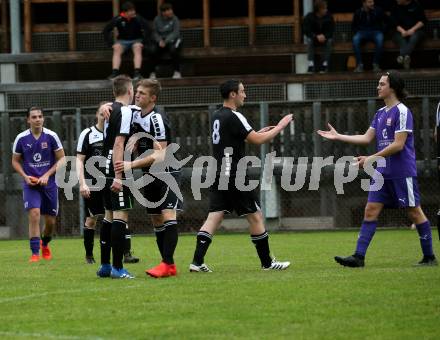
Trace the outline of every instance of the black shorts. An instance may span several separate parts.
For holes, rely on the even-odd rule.
[[[146,185],[143,189],[143,196],[147,201],[147,205],[146,209],[148,214],[156,215],[160,215],[163,210],[170,209],[174,210],[183,211],[183,203],[181,199],[179,199],[174,191],[170,189],[168,185],[157,177],[154,181]],[[180,186],[180,173],[175,171],[172,175],[175,179]],[[154,173],[153,175],[149,174],[154,177]]]
[[[123,190],[118,193],[115,193],[110,190],[110,188],[113,182],[113,178],[106,178],[106,184],[104,190],[104,206],[106,210],[115,211],[132,209],[133,205],[133,196],[130,190],[127,186],[123,185]]]
[[[103,196],[102,191],[90,191],[90,195],[89,198],[84,198],[85,208],[85,213],[86,217],[92,217],[102,215],[105,213]]]
[[[218,190],[218,186],[215,185],[210,188],[209,195],[209,212],[215,212],[222,211],[226,213],[231,213],[234,211],[240,216],[254,213],[261,210],[260,205],[259,195],[256,189],[249,191],[240,191],[234,186],[230,186],[228,190]]]

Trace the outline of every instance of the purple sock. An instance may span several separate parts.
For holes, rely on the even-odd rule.
[[[432,235],[430,226],[430,222],[427,220],[426,222],[416,225],[417,230],[419,235],[421,247],[423,252],[424,256],[433,256],[432,241]]]
[[[364,257],[366,253],[368,247],[375,233],[377,225],[377,221],[365,221],[365,219],[362,223],[357,243],[355,254]]]
[[[38,237],[32,237],[30,240],[30,248],[32,252],[33,255],[39,255],[40,249],[40,238]]]

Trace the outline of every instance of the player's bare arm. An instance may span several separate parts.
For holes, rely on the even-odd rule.
[[[45,186],[47,185],[50,177],[56,173],[56,169],[61,166],[65,165],[65,156],[64,149],[61,149],[54,151],[55,155],[55,160],[56,160],[53,166],[42,176],[38,179],[38,184]]]
[[[375,132],[373,128],[369,128],[363,135],[347,135],[339,134],[333,126],[329,122],[328,125],[329,130],[326,131],[322,130],[318,130],[317,133],[324,138],[335,141],[340,141],[352,144],[363,145],[367,145],[371,143],[375,138]]]
[[[385,148],[373,155],[369,156],[360,156],[356,158],[357,162],[357,163],[361,168],[365,162],[373,162],[379,157],[388,157],[399,152],[403,150],[408,134],[407,132],[399,132],[395,134],[395,140],[389,145]]]
[[[76,159],[76,170],[79,182],[80,188],[80,194],[85,198],[89,198],[90,196],[90,190],[86,183],[84,175],[84,162],[86,155],[81,154],[77,154]]]
[[[127,171],[131,169],[141,168],[149,166],[156,162],[162,162],[165,157],[167,142],[155,142],[154,145],[154,152],[146,157],[140,158],[133,161],[121,161],[115,162],[115,167],[114,165],[115,172],[122,173],[123,171]]]
[[[293,119],[293,114],[288,114],[280,120],[278,124],[274,127],[273,128],[268,130],[269,131],[259,132],[251,131],[248,136],[247,135],[246,141],[252,144],[256,144],[258,145],[263,144],[275,138],[282,130],[288,126]]]
[[[117,136],[113,147],[113,166],[115,167],[118,161],[123,161],[124,145],[124,144],[126,137],[124,136]],[[120,172],[116,172],[115,170],[115,176],[111,189],[114,192],[120,192],[122,189],[122,173]]]
[[[32,176],[28,176],[24,171],[21,163],[22,159],[20,154],[13,154],[12,157],[12,166],[15,171],[20,174],[28,185],[33,186],[37,185],[37,181],[32,181]]]

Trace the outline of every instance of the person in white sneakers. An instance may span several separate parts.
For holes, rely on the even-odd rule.
[[[246,118],[236,110],[244,104],[246,96],[243,84],[236,80],[228,80],[220,86],[220,91],[224,101],[223,106],[212,115],[212,145],[213,155],[217,163],[215,183],[210,187],[209,198],[209,215],[197,235],[197,240],[193,260],[189,267],[190,272],[212,272],[204,262],[204,258],[212,239],[214,233],[222,223],[225,214],[234,211],[240,216],[245,216],[248,222],[251,239],[255,246],[263,270],[283,270],[289,267],[290,262],[279,262],[270,256],[269,237],[264,225],[263,216],[260,207],[259,196],[257,190],[246,191],[237,184],[242,177],[246,183],[247,178],[247,167],[240,167],[240,160],[245,157],[245,142],[259,145],[271,141],[285,128],[289,125],[293,118],[291,113],[282,118],[276,126],[267,127],[257,132],[250,126]]]

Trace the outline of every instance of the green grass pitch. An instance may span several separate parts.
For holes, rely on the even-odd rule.
[[[205,261],[213,268],[214,273],[189,273],[188,269],[195,243],[194,235],[180,236],[176,257],[179,275],[173,278],[155,279],[146,276],[144,270],[158,263],[155,237],[133,237],[133,247],[142,262],[126,266],[137,278],[133,280],[98,279],[95,274],[98,266],[84,264],[82,239],[55,239],[52,243],[53,261],[28,264],[29,250],[27,241],[0,241],[0,339],[138,339],[161,338],[186,339],[282,339],[438,339],[440,316],[440,267],[415,268],[411,265],[422,258],[417,233],[410,230],[379,230],[369,250],[365,268],[353,269],[340,267],[333,260],[334,255],[348,255],[352,253],[358,232],[271,233],[270,239],[272,252],[279,260],[292,260],[292,266],[284,272],[269,272],[260,270],[258,258],[248,236],[244,234],[216,235]],[[438,232],[433,231],[434,247],[439,251]],[[99,259],[98,239],[95,239],[95,257]]]

